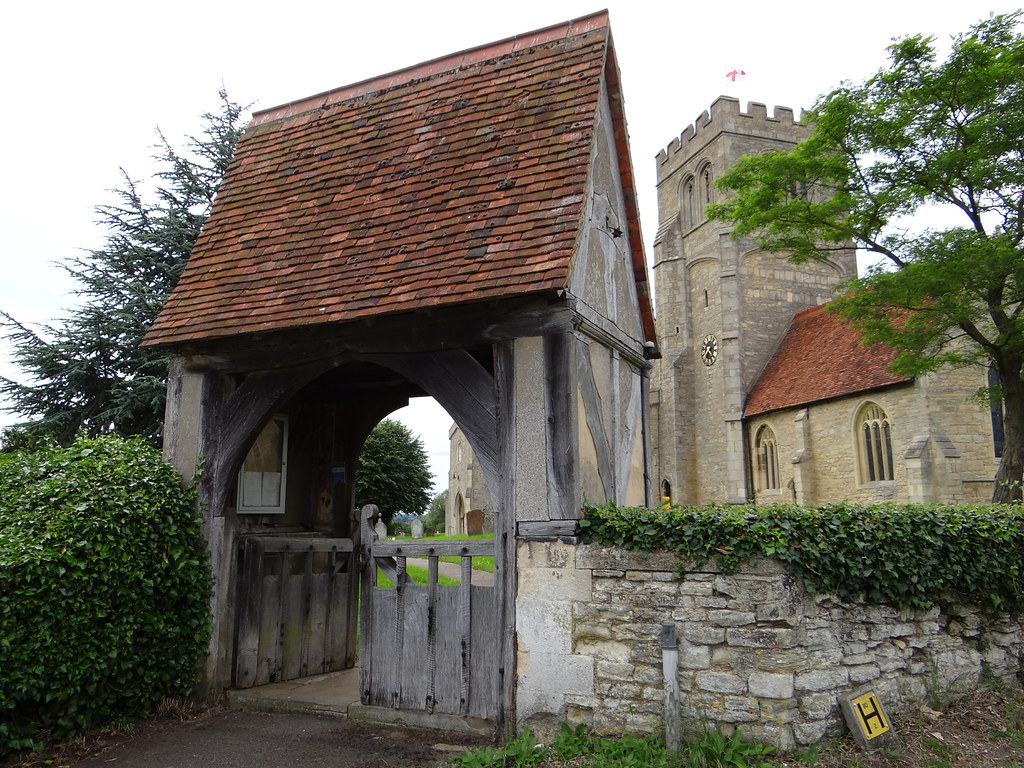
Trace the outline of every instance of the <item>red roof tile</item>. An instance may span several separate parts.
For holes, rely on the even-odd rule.
[[[371,316],[566,288],[573,249],[582,223],[598,107],[609,76],[617,83],[605,13],[458,54],[256,114],[243,137],[186,270],[146,339],[146,344],[172,344],[250,333],[349,321]],[[623,191],[634,211],[631,236],[646,325],[651,322],[631,172],[627,165]],[[625,125],[615,125],[624,145]],[[619,146],[620,163],[629,154]]]
[[[912,377],[896,375],[887,369],[896,357],[896,351],[883,345],[863,346],[860,334],[823,305],[798,313],[784,339],[748,395],[744,412],[745,417],[836,398],[891,385],[912,381]]]

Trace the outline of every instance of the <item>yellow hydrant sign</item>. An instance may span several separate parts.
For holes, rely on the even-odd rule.
[[[850,696],[840,698],[840,704],[855,741],[861,746],[868,749],[875,749],[883,745],[886,739],[878,739],[885,734],[890,733],[890,726],[889,719],[874,691],[869,690],[858,692]]]

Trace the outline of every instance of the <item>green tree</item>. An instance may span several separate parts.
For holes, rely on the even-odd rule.
[[[384,523],[389,524],[396,513],[402,512],[415,515],[423,514],[429,504],[432,481],[427,455],[421,440],[412,434],[406,426],[392,419],[385,419],[376,426],[367,438],[360,453],[356,482],[356,507],[361,508],[367,504],[377,504]]]
[[[427,513],[423,521],[425,530],[429,532],[443,534],[445,531],[446,513],[446,509],[448,494],[448,490],[445,489],[431,500]]]
[[[202,135],[187,138],[187,152],[179,153],[158,130],[156,189],[152,196],[143,195],[142,187],[123,171],[124,187],[114,191],[116,202],[96,209],[108,233],[104,246],[82,257],[66,260],[62,266],[77,282],[82,303],[54,324],[35,329],[0,311],[0,327],[6,331],[13,346],[13,362],[25,372],[27,384],[0,377],[0,394],[11,402],[5,409],[31,420],[22,426],[29,433],[50,435],[66,445],[80,432],[93,436],[109,433],[142,436],[155,444],[161,440],[168,359],[164,353],[138,346],[178,279],[212,204],[213,197],[230,161],[241,132],[240,121],[243,110],[221,90],[219,111],[205,114]]]
[[[737,194],[708,210],[711,216],[735,224],[734,236],[754,235],[766,250],[786,253],[793,262],[824,259],[851,243],[881,258],[879,265],[845,285],[833,308],[861,331],[867,343],[882,341],[899,351],[893,369],[912,376],[948,365],[989,367],[997,376],[999,385],[980,391],[1004,409],[1004,444],[993,501],[1020,499],[1024,452],[1024,320],[1021,315],[1024,281],[1024,41],[1017,30],[1020,13],[989,17],[955,38],[945,61],[937,58],[932,39],[919,36],[898,40],[889,48],[890,64],[862,84],[846,84],[820,98],[811,113],[812,135],[790,151],[745,157],[717,181],[720,188]],[[933,206],[945,216],[943,228],[913,229],[911,215]]]

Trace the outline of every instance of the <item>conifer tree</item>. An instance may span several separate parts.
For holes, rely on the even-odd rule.
[[[81,257],[67,259],[61,266],[75,279],[81,304],[53,323],[35,329],[0,311],[0,326],[13,346],[13,361],[25,374],[22,381],[0,377],[0,394],[10,403],[4,408],[27,419],[17,430],[27,435],[47,435],[68,444],[78,433],[140,435],[158,445],[161,439],[168,360],[164,352],[140,347],[140,342],[175,285],[203,225],[241,133],[240,119],[244,108],[233,102],[222,89],[218,111],[204,114],[202,134],[187,137],[187,151],[179,153],[158,129],[156,190],[150,195],[122,169],[124,187],[114,191],[116,201],[96,209],[108,232],[104,246]]]

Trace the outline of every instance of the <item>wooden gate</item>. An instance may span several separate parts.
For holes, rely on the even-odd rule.
[[[495,556],[494,540],[377,541],[369,522],[378,510],[370,504],[362,511],[363,570],[360,621],[360,678],[362,703],[376,706],[478,717],[497,722],[499,714],[500,643],[501,625],[497,614],[496,587],[471,584],[473,556]],[[459,586],[438,585],[438,557],[459,556],[461,577]],[[409,558],[422,558],[427,562],[428,584],[418,585],[411,581],[405,569]],[[383,573],[391,583],[385,584],[377,576]]]
[[[241,537],[240,548],[239,581],[234,687],[244,688],[354,667],[358,572],[354,565],[354,546],[351,539],[340,539],[249,535]]]

